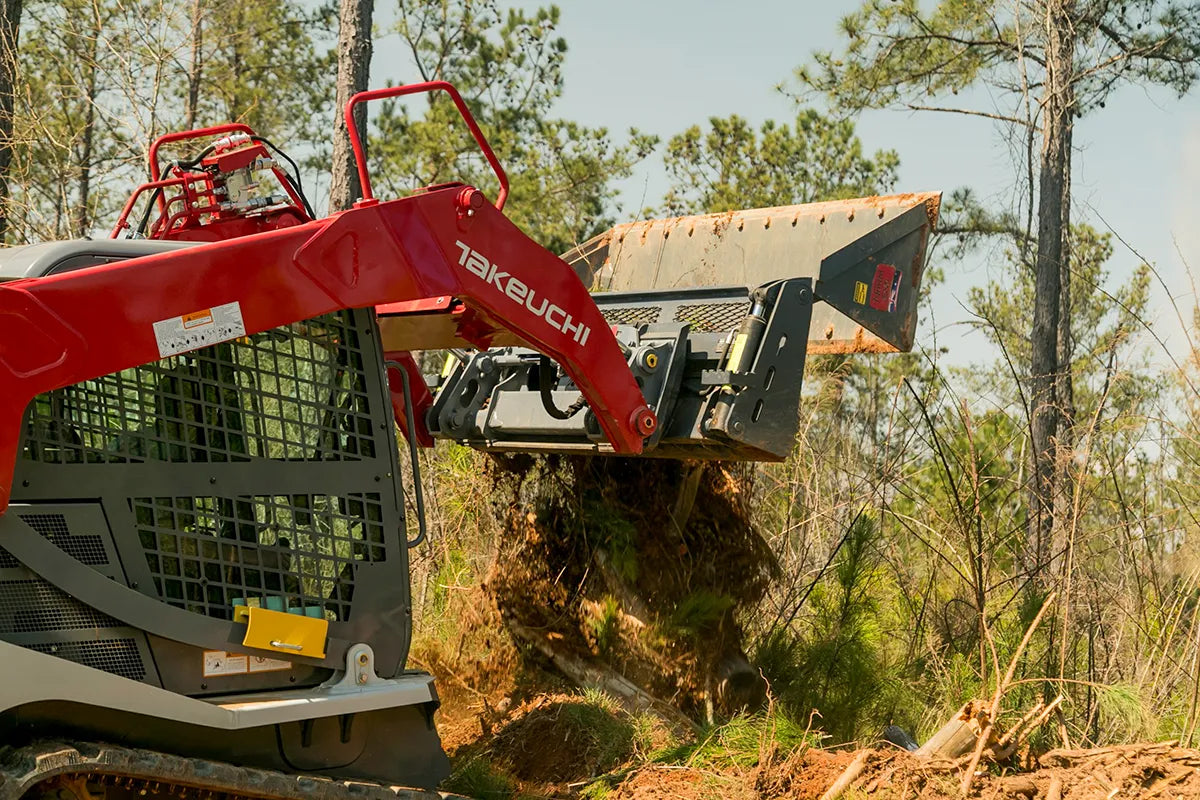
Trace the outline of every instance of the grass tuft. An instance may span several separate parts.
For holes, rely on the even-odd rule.
[[[470,759],[455,769],[451,775],[441,786],[444,791],[461,794],[480,800],[507,800],[513,797],[515,792],[513,782],[506,775],[495,768],[482,754]]]

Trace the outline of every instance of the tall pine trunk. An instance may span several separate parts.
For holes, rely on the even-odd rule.
[[[13,151],[14,117],[14,102],[17,82],[19,27],[23,0],[0,0],[0,246],[5,242],[9,224],[10,193],[8,180]]]
[[[1074,0],[1048,0],[1046,7],[1047,45],[1046,52],[1046,85],[1043,97],[1043,139],[1040,159],[1036,275],[1031,344],[1032,349],[1030,406],[1033,465],[1029,495],[1028,566],[1038,572],[1034,585],[1045,586],[1046,568],[1052,554],[1057,493],[1062,483],[1056,448],[1062,428],[1064,404],[1071,403],[1069,383],[1070,319],[1065,313],[1069,298],[1068,236],[1070,215],[1069,200],[1071,160],[1071,132],[1075,103],[1073,85],[1074,35],[1071,24]]]
[[[95,148],[97,88],[99,45],[102,25],[99,9],[94,7],[93,11],[95,15],[89,39],[84,45],[86,49],[84,95],[85,100],[84,117],[78,160],[78,201],[73,214],[74,236],[85,239],[91,226],[90,202],[91,197],[92,162]]]
[[[190,65],[187,76],[187,92],[184,127],[189,130],[196,127],[201,84],[203,75],[203,35],[204,11],[202,0],[193,0]]]
[[[337,73],[334,144],[330,198],[330,211],[346,210],[363,194],[353,153],[347,132],[344,109],[352,95],[367,88],[372,50],[371,29],[374,0],[341,0],[339,14],[338,69]],[[354,116],[355,124],[362,136],[365,148],[367,115],[365,105],[359,105]]]

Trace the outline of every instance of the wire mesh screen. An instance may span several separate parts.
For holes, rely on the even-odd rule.
[[[363,349],[350,312],[340,312],[77,384],[36,397],[29,410],[23,457],[36,461],[57,464],[163,461],[197,463],[243,461],[254,457],[293,460],[353,460],[375,457],[370,402],[366,389]]]
[[[39,396],[27,410],[23,458],[36,463],[39,485],[57,501],[83,491],[103,501],[110,519],[126,526],[111,533],[128,575],[152,583],[162,602],[208,617],[232,620],[234,607],[242,604],[349,622],[359,565],[387,561],[403,519],[396,519],[394,493],[378,494],[394,475],[390,404],[378,374],[379,359],[370,311],[351,309],[129,369]],[[103,564],[104,545],[67,528],[63,515],[23,513],[22,519],[66,553],[89,565]],[[153,474],[152,486],[131,476]],[[219,493],[215,485],[235,487]]]
[[[357,563],[386,561],[382,504],[378,493],[344,496],[279,496],[131,498],[141,542],[158,594],[169,604],[211,617],[230,619],[234,605],[254,605],[340,621],[349,621]]]
[[[44,653],[53,654],[65,659],[137,681],[142,680],[147,674],[135,640],[125,638],[88,641],[82,641],[55,643],[41,643],[28,645],[29,649]]]
[[[64,515],[55,513],[18,514],[18,516],[32,528],[59,548],[81,562],[90,566],[103,566],[109,563],[102,536],[94,534],[74,534],[70,531]]]
[[[607,322],[611,325],[623,324],[637,326],[645,324],[652,324],[658,322],[662,309],[656,306],[641,306],[607,307],[602,306],[601,310]]]
[[[720,333],[735,329],[745,317],[749,309],[749,303],[745,301],[736,302],[715,302],[680,305],[675,312],[675,320],[690,323],[692,331]]]
[[[65,630],[81,630],[120,627],[120,623],[81,603],[49,583],[39,578],[25,578],[16,580],[0,581],[0,633],[32,633]]]

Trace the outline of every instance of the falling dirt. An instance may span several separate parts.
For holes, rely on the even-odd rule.
[[[545,647],[618,673],[654,696],[697,718],[711,705],[744,706],[760,700],[761,687],[746,658],[735,611],[759,600],[775,567],[770,550],[749,522],[746,479],[733,466],[652,460],[558,458],[545,461],[523,458],[504,462],[509,481],[502,545],[486,586],[508,627],[537,634]]]

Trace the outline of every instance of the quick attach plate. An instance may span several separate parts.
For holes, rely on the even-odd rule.
[[[793,446],[813,297],[811,278],[777,281],[755,290],[743,286],[593,295],[597,304],[627,350],[630,367],[648,402],[659,416],[659,428],[645,443],[644,455],[660,457],[768,461],[783,460]],[[499,348],[470,355],[441,382],[429,420],[430,431],[439,438],[449,438],[482,450],[611,454],[612,450],[585,409],[567,419],[557,419],[547,410],[539,389],[545,362],[533,351],[517,348]],[[724,373],[727,349],[752,310],[751,296],[756,293],[769,299],[762,313],[766,324],[749,370],[735,375]],[[555,408],[565,409],[579,397],[579,392],[555,367],[549,394]]]

